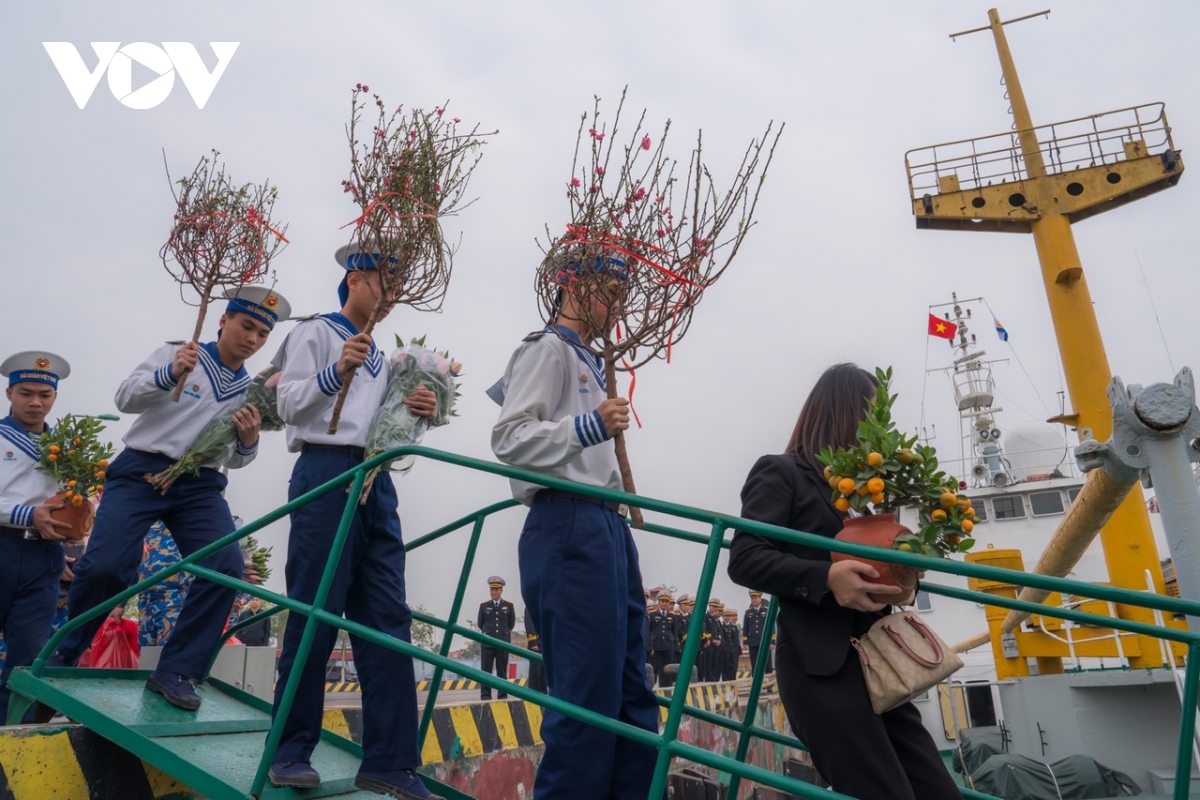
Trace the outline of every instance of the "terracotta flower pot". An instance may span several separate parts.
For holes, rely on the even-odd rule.
[[[897,522],[893,514],[874,514],[847,519],[842,530],[834,539],[843,542],[873,546],[891,550],[895,539],[901,535],[911,533],[909,529]],[[831,556],[833,561],[856,560],[869,565],[877,570],[880,577],[869,582],[902,588],[906,593],[892,596],[869,595],[876,602],[890,604],[902,598],[917,585],[916,570],[910,567],[848,555],[832,551]]]
[[[91,503],[85,501],[81,505],[75,506],[60,493],[45,501],[46,505],[62,503],[64,507],[50,512],[51,518],[57,521],[66,523],[72,527],[64,531],[66,538],[71,541],[77,541],[83,538],[90,530],[94,521],[94,510]]]

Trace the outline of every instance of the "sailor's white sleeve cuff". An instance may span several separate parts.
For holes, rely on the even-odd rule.
[[[609,438],[602,421],[598,410],[574,418],[575,430],[582,444],[587,447],[599,444],[605,441]]]
[[[35,507],[26,505],[16,505],[13,509],[10,515],[10,521],[13,526],[26,528],[32,526],[32,519]]]
[[[338,394],[341,390],[344,383],[337,371],[335,362],[316,374],[318,385],[323,394],[330,396]]]
[[[155,383],[158,388],[165,391],[174,389],[178,382],[174,377],[172,373],[172,365],[168,364],[157,369],[153,374]]]

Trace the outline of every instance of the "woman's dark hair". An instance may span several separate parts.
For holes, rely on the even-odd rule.
[[[815,469],[821,469],[815,457],[824,447],[845,447],[856,443],[858,425],[862,420],[879,383],[872,374],[852,363],[841,363],[828,368],[819,378],[804,403],[785,451],[795,456]]]

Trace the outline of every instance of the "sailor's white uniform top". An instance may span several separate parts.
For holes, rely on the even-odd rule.
[[[21,528],[31,528],[34,509],[58,492],[57,484],[51,476],[36,469],[40,459],[40,452],[35,438],[10,416],[0,420],[0,525]]]
[[[607,398],[603,360],[583,348],[574,332],[559,326],[529,335],[515,351],[497,388],[488,393],[503,406],[491,437],[492,450],[501,462],[578,482],[618,490],[623,489],[614,446],[601,421],[598,407]],[[512,479],[513,498],[529,506],[542,486]]]
[[[221,363],[215,342],[200,344],[197,368],[187,374],[179,402],[173,401],[172,394],[178,382],[173,376],[171,366],[177,352],[185,342],[172,342],[159,347],[122,382],[115,396],[115,404],[122,413],[139,414],[122,441],[129,448],[145,452],[158,453],[173,459],[181,458],[205,427],[215,419],[232,416],[244,403],[251,379],[244,366],[235,371]],[[257,444],[247,449],[237,439],[225,458],[206,464],[205,468],[240,468],[250,463],[257,453]]]
[[[365,447],[374,415],[383,403],[388,381],[388,362],[373,341],[366,361],[356,371],[340,416],[337,433],[327,433],[337,396],[344,384],[336,369],[345,340],[358,333],[353,323],[342,314],[336,312],[316,316],[300,322],[289,334],[271,363],[282,371],[277,389],[278,411],[285,422],[287,447],[290,452],[299,452],[305,443],[344,446]]]

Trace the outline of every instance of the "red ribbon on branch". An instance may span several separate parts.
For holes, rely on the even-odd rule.
[[[256,260],[251,268],[243,272],[242,280],[247,283],[253,280],[263,260],[263,241],[265,237],[261,232],[261,228],[265,228],[286,244],[290,242],[283,233],[277,230],[258,214],[255,208],[250,208],[242,219],[258,233],[259,241],[254,244],[247,242],[245,238],[239,239],[237,243],[256,253]],[[215,221],[207,221],[207,218],[218,217],[229,217],[228,212],[212,211],[191,215],[178,220],[176,224],[176,229],[181,224],[187,223],[201,225],[205,227],[221,227],[225,230],[229,230]],[[201,248],[191,251],[198,254],[207,254],[207,249]]]
[[[642,424],[633,404],[633,397],[636,386],[636,371],[630,367],[629,362],[622,355],[621,360],[622,365],[631,377],[631,381],[627,398],[629,402],[631,412],[639,429],[642,428]],[[619,321],[615,328],[616,341],[621,342],[621,327]]]
[[[360,216],[340,227],[340,229],[354,225],[358,228],[365,222],[366,218],[378,208],[382,208],[392,219],[411,219],[416,218],[437,219],[436,207],[417,199],[406,192],[386,192],[372,199]],[[389,197],[400,197],[408,200],[420,206],[430,209],[430,213],[396,214],[384,200]],[[405,183],[411,184],[411,176]]]
[[[572,244],[593,244],[602,245],[627,256],[650,267],[669,278],[669,283],[683,283],[703,290],[703,286],[623,246],[620,242],[630,242],[662,255],[668,260],[674,258],[671,254],[651,243],[638,240],[632,240],[612,234],[597,234],[598,238],[588,238],[589,232],[586,226],[567,224],[568,233],[576,237],[565,241]],[[690,269],[693,265],[687,265],[684,269]]]

